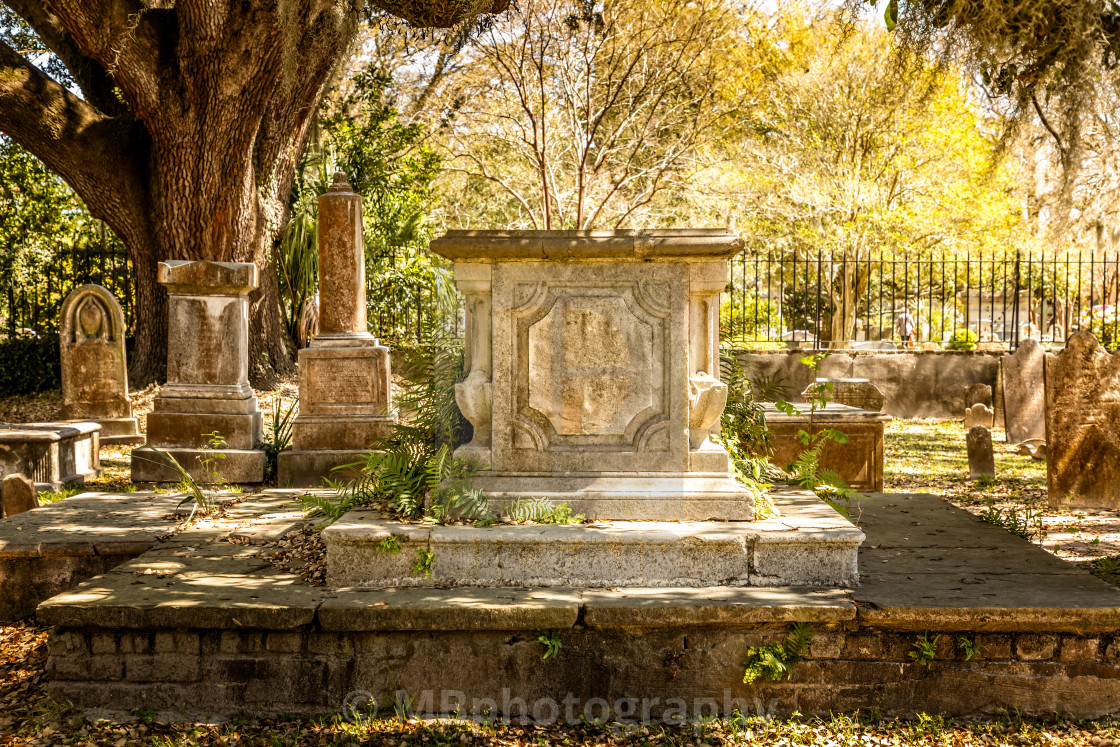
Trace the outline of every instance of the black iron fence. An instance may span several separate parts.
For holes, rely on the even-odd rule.
[[[1120,347],[1120,320],[1116,311],[1120,297],[1120,252],[1089,254],[1017,254],[1012,257],[969,256],[963,258],[899,257],[891,258],[765,253],[742,254],[732,261],[730,283],[721,305],[721,334],[725,344],[745,348],[777,348],[781,347],[895,349],[914,346],[951,349],[996,348],[1013,350],[1028,337],[1059,347],[1077,330],[1091,331],[1109,349]]]
[[[76,287],[89,283],[102,285],[112,292],[124,311],[126,329],[133,330],[133,301],[135,297],[130,260],[123,246],[114,241],[102,246],[89,246],[67,251],[60,251],[45,261],[13,270],[9,277],[0,279],[0,335],[10,337],[58,332],[61,305],[68,294]]]

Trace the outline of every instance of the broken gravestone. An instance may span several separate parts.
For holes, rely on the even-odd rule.
[[[1045,377],[1048,498],[1051,505],[1079,508],[1097,508],[1114,510],[1120,507],[1120,355],[1106,352],[1091,333],[1077,332],[1070,337],[1064,350],[1060,355],[1047,354],[1045,358]]]
[[[966,428],[970,429],[975,426],[982,426],[989,429],[992,426],[994,418],[994,413],[991,408],[983,404],[978,403],[973,405],[966,410],[964,424]]]
[[[1045,354],[1037,340],[1029,338],[1022,342],[1014,354],[1003,359],[1002,370],[1004,417],[1007,442],[1018,443],[1034,440],[1044,440],[1046,436],[1045,423],[1045,392],[1043,371]]]
[[[28,478],[22,474],[12,474],[5,477],[0,485],[0,517],[5,518],[29,511],[38,507],[37,491],[34,483]]]
[[[984,476],[995,477],[994,453],[990,430],[982,425],[975,425],[969,429],[966,440],[970,475],[970,479],[979,480]]]

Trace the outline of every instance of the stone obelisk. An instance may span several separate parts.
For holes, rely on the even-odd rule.
[[[300,487],[320,485],[335,467],[356,462],[396,421],[392,409],[389,350],[368,332],[365,289],[365,262],[361,197],[354,192],[342,172],[337,172],[330,190],[319,198],[318,233],[320,314],[318,335],[299,354],[300,395],[299,414],[293,424],[292,450],[278,455],[278,485]]]

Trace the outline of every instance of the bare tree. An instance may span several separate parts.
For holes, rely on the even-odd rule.
[[[495,24],[462,53],[470,57],[461,74],[439,88],[442,145],[449,156],[450,169],[460,174],[472,208],[478,205],[484,182],[501,201],[487,221],[515,227],[562,228],[618,227],[652,219],[642,212],[679,179],[702,146],[720,136],[731,123],[737,100],[720,83],[731,62],[726,50],[737,43],[737,15],[721,0],[646,2],[640,0],[528,0],[512,20]],[[462,224],[474,220],[476,211],[460,207],[456,216]]]

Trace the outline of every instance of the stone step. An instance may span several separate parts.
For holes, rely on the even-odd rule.
[[[607,521],[581,525],[432,526],[383,520],[377,511],[354,510],[322,532],[327,551],[327,581],[330,586],[373,587],[572,587],[595,588],[717,586],[775,586],[848,587],[858,585],[857,554],[864,533],[807,491],[790,491],[773,495],[781,516],[755,522],[645,522]],[[431,552],[431,561],[426,569],[420,559]]]

